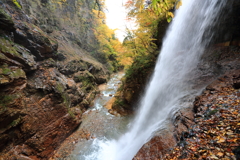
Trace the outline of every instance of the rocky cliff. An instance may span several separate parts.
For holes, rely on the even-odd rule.
[[[98,91],[96,87],[98,84],[105,83],[109,76],[109,72],[106,67],[89,55],[97,50],[97,43],[96,38],[92,30],[94,26],[94,19],[91,12],[95,5],[95,1],[79,0],[12,0],[1,0],[0,3],[0,142],[0,159],[47,159],[63,140],[77,128],[81,122],[81,115],[90,105]]]

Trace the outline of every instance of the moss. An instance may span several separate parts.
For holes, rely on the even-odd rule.
[[[75,118],[75,116],[73,112],[70,108],[68,108],[68,112],[71,117],[74,118]]]
[[[22,69],[17,69],[13,71],[12,70],[10,77],[13,78],[26,78],[26,74],[25,73]]]
[[[12,102],[17,98],[17,95],[1,95],[0,102],[0,106],[6,107],[4,106],[6,106]]]
[[[4,66],[0,66],[0,74],[4,75],[10,78],[11,79],[26,78],[26,76],[25,72],[21,69],[20,68],[12,70],[9,68],[8,69],[8,65],[2,65]]]
[[[10,125],[13,127],[17,126],[21,121],[21,117],[17,118],[16,120],[12,121]]]
[[[58,83],[57,83],[55,87],[57,92],[59,93],[63,93],[65,89],[63,85],[64,84]]]
[[[22,9],[22,7],[17,0],[12,0],[12,2],[18,7],[16,8]]]
[[[93,83],[89,78],[88,80],[87,78],[83,80],[82,83],[81,89],[86,92],[88,92],[93,89],[95,88]]]
[[[61,95],[63,99],[63,102],[67,107],[70,106],[70,101],[68,95],[64,94]]]
[[[16,43],[15,45],[12,41],[5,37],[1,37],[0,40],[0,50],[4,53],[9,53],[15,56],[20,57],[22,56],[17,52],[17,48],[15,47]]]
[[[13,24],[13,22],[11,16],[10,16],[7,14],[6,14],[4,10],[0,8],[0,15],[4,15],[4,20],[5,20]]]
[[[9,75],[11,71],[11,69],[7,68],[2,68],[2,74],[7,75]]]

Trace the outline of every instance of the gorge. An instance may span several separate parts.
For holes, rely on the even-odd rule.
[[[236,0],[192,0],[172,1],[173,7],[166,1],[159,1],[159,7],[167,8],[164,18],[151,24],[149,20],[157,19],[157,15],[147,11],[148,21],[146,15],[142,16],[143,9],[133,11],[138,11],[142,22],[141,27],[138,31],[129,31],[122,45],[114,35],[114,31],[109,29],[104,22],[103,1],[83,0],[0,0],[0,151],[0,160],[74,159],[99,160],[162,159],[181,159],[175,155],[178,150],[181,157],[192,159],[191,155],[214,159],[239,159],[239,129],[240,65],[239,61],[240,47],[240,2]],[[208,151],[202,148],[198,149],[192,147],[185,152],[187,138],[196,137],[203,134],[213,136],[209,143],[214,146]],[[121,80],[118,92],[101,92],[99,85],[106,84],[113,73],[122,70],[124,65],[126,74]],[[211,116],[216,116],[214,127],[224,129],[223,122],[230,126],[223,133],[219,131],[219,137],[203,127],[199,129],[202,123],[206,123],[212,126]],[[93,107],[96,99],[100,95],[105,104],[105,99],[113,101],[104,108]],[[144,10],[151,9],[151,4],[158,4],[155,0],[145,6]],[[137,0],[127,2],[131,9],[133,4],[141,3]],[[213,148],[220,148],[215,155]],[[225,142],[228,148],[221,148]],[[226,122],[224,118],[232,115]],[[111,86],[118,85],[114,83],[110,81]],[[69,153],[60,154],[70,149]],[[79,140],[84,138],[84,144]],[[167,21],[171,22],[169,27]]]

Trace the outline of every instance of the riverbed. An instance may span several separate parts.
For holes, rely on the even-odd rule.
[[[121,84],[121,78],[125,75],[122,71],[111,76],[111,78],[107,84],[101,85],[99,87],[100,92],[99,96],[95,98],[94,106],[87,110],[82,116],[82,122],[78,129],[70,136],[66,139],[62,145],[55,154],[53,159],[58,160],[94,160],[97,152],[99,151],[100,147],[99,143],[103,143],[108,140],[114,139],[118,139],[126,130],[130,119],[130,117],[122,117],[119,115],[113,115],[108,112],[109,108],[105,108],[106,104],[114,97],[118,89]]]

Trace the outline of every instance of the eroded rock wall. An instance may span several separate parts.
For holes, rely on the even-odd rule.
[[[65,1],[43,0],[20,0],[18,1],[0,1],[0,142],[0,159],[47,159],[63,140],[77,128],[81,121],[81,115],[90,105],[98,91],[96,86],[107,81],[109,73],[104,66],[88,54],[95,48],[95,37],[90,27],[94,23],[91,18],[91,10],[94,6],[94,1],[75,0]]]

